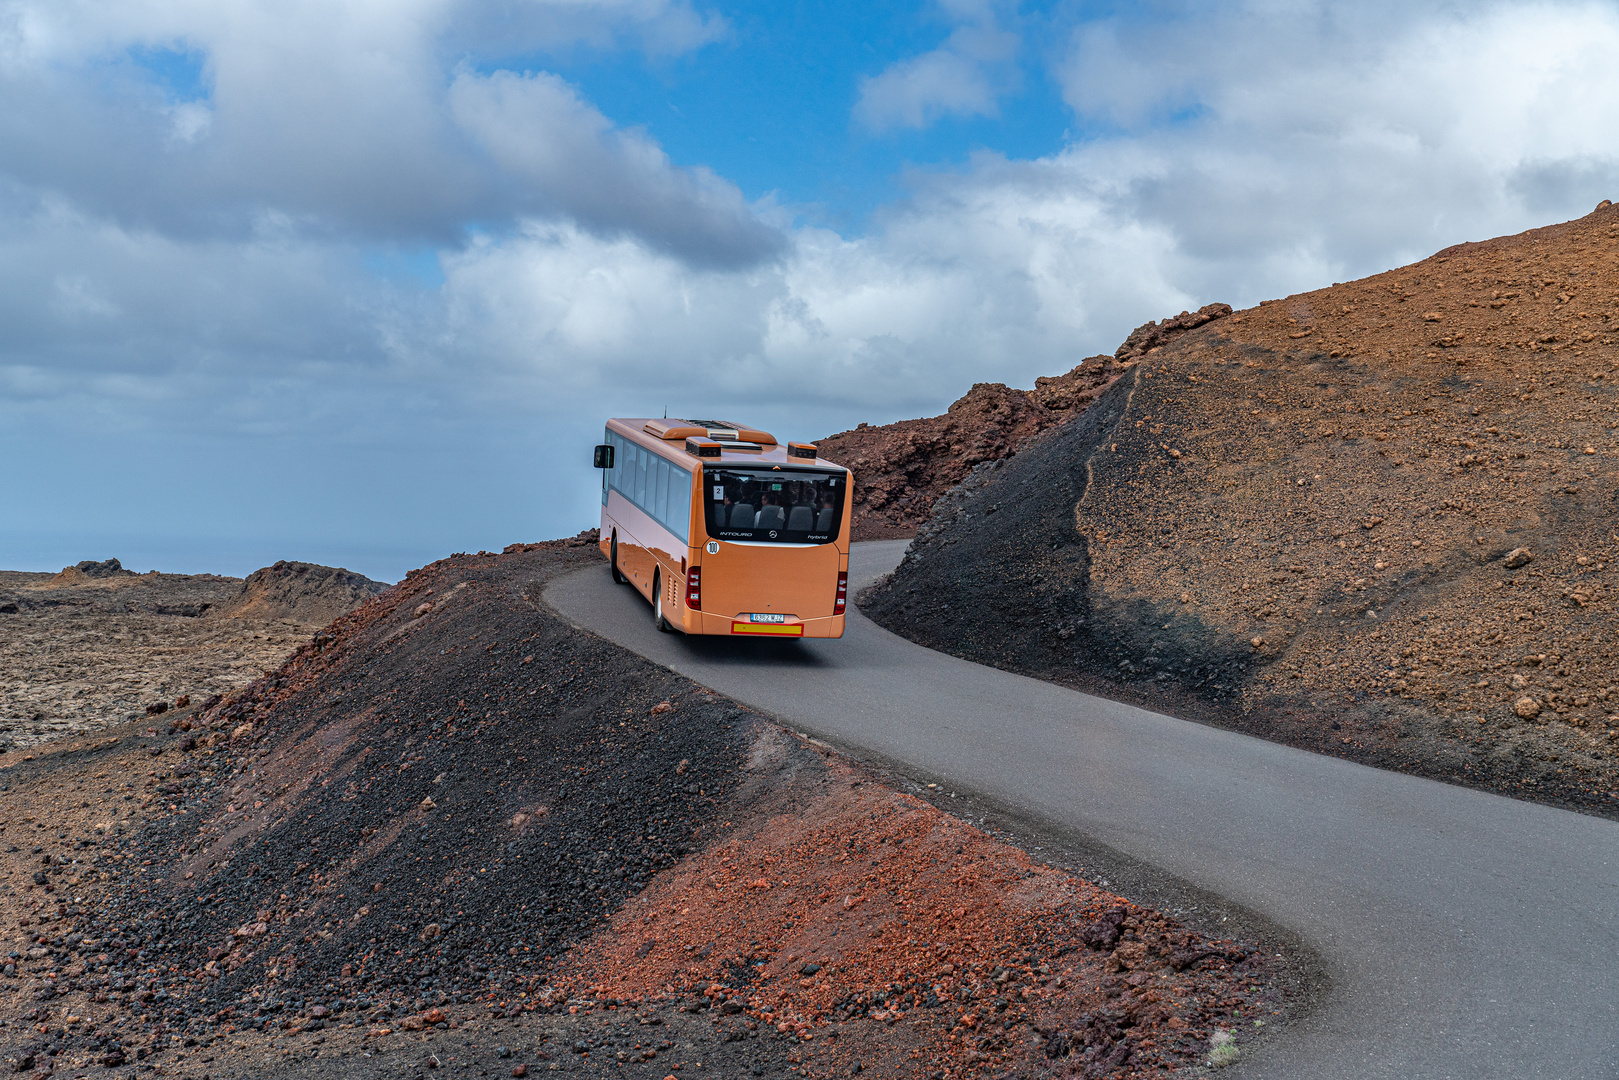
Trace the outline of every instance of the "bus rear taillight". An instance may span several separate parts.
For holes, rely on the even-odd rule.
[[[840,572],[838,575],[833,616],[845,615],[847,597],[847,572]]]
[[[690,610],[701,610],[700,579],[700,567],[692,566],[687,570],[686,593],[685,603]]]

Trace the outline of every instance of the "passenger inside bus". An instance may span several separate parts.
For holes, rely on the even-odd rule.
[[[769,473],[713,468],[705,470],[709,527],[717,536],[775,542],[825,543],[838,533],[842,499],[840,477],[835,474],[784,473],[777,469]]]
[[[766,493],[763,497],[763,504],[754,523],[753,528],[761,530],[782,530],[785,526],[786,514],[779,502],[779,496],[772,493]]]

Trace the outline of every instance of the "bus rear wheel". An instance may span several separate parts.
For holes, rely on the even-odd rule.
[[[653,595],[652,599],[653,607],[654,624],[659,631],[665,633],[672,632],[673,628],[664,615],[663,602],[663,594],[660,573],[655,573],[653,584]]]
[[[627,577],[620,571],[617,557],[618,549],[616,530],[612,535],[610,549],[610,563],[612,578],[615,583],[624,584],[628,581]]]

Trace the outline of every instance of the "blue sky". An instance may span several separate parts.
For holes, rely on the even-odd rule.
[[[140,569],[244,573],[281,557],[343,565],[389,581],[440,555],[575,532],[595,521],[589,450],[606,415],[734,414],[796,438],[940,411],[977,380],[1024,386],[1113,347],[1137,324],[1216,300],[1243,305],[1411,262],[1441,247],[1579,216],[1619,189],[1619,7],[1612,3],[992,3],[748,5],[679,0],[298,0],[276,5],[210,0],[0,0],[0,461],[0,567],[38,570],[113,555]]]
[[[729,26],[724,38],[680,57],[651,58],[640,52],[571,51],[566,55],[511,58],[515,66],[552,68],[579,84],[597,105],[623,125],[644,126],[678,164],[707,166],[734,181],[750,201],[772,196],[810,221],[850,232],[862,231],[871,212],[904,196],[906,171],[961,168],[974,152],[987,151],[1022,160],[1053,153],[1063,147],[1074,120],[1055,83],[1041,66],[1036,43],[1017,44],[1015,85],[997,97],[992,114],[946,114],[924,127],[894,126],[877,130],[855,118],[862,80],[875,78],[897,61],[939,49],[954,29],[947,12],[928,6],[830,4],[720,5],[713,9]],[[1035,24],[1050,16],[1026,8],[1017,14],[1020,23]]]

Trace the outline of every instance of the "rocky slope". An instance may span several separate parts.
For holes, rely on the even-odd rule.
[[[600,557],[590,536],[435,563],[328,627],[281,668],[228,699],[50,748],[0,770],[1,930],[14,953],[0,983],[0,1058],[15,1068],[282,1077],[556,1073],[575,1076],[847,1074],[985,1076],[1016,1068],[1031,1075],[1156,1076],[1205,1058],[1217,1033],[1241,1028],[1246,1043],[1283,1012],[1271,950],[1201,933],[1037,862],[924,801],[883,787],[850,763],[665,670],[568,625],[538,601],[550,578]]]
[[[259,569],[242,582],[240,590],[215,613],[218,617],[265,620],[286,619],[308,624],[324,625],[386,589],[387,585],[348,570],[298,562],[279,561],[272,566]]]
[[[854,540],[890,539],[910,536],[929,519],[933,502],[979,464],[1007,458],[1085,410],[1118,377],[1145,356],[1187,332],[1230,313],[1228,304],[1210,304],[1199,310],[1139,327],[1112,355],[1088,357],[1065,375],[1038,378],[1034,390],[1013,389],[998,383],[977,383],[942,416],[910,420],[874,427],[866,424],[818,441],[820,456],[851,468],[857,475],[851,525]]]
[[[1611,564],[1619,552],[1619,347],[1619,212],[1608,204],[1574,222],[1447,250],[1410,267],[1268,303],[1190,332],[1134,364],[1086,414],[1007,461],[981,467],[939,504],[897,573],[866,600],[866,610],[890,628],[936,647],[1005,667],[1145,698],[1217,722],[1325,752],[1612,815],[1619,812],[1619,671]]]

